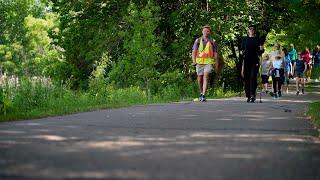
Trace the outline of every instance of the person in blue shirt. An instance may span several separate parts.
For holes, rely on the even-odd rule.
[[[316,68],[320,68],[320,44],[318,44],[315,49],[312,56],[313,67]]]
[[[288,54],[290,57],[292,65],[292,67],[294,67],[297,59],[298,57],[297,58],[297,53],[296,49],[295,49],[293,44],[290,44],[290,48],[292,49],[288,52]]]
[[[289,78],[292,74],[293,68],[292,69],[291,59],[286,48],[283,48],[282,51],[283,56],[285,65],[284,68],[284,86],[286,86],[286,93],[288,94]]]
[[[304,75],[307,69],[307,62],[303,60],[301,53],[300,51],[299,54],[298,52],[299,57],[296,62],[295,65],[296,84],[296,91],[297,89],[296,95],[299,95],[300,91],[300,89],[299,85],[301,84],[301,91],[303,95],[304,93],[305,77]]]

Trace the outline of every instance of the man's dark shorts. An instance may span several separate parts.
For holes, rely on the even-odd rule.
[[[300,78],[304,78],[304,72],[302,71],[303,72],[297,71],[296,72],[296,77]]]
[[[262,83],[263,84],[264,84],[268,83],[269,77],[268,75],[261,75]]]

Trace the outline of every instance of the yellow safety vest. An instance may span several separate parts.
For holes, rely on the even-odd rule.
[[[214,59],[213,44],[209,41],[207,42],[205,48],[202,41],[202,37],[200,38],[199,39],[200,42],[196,57],[196,63],[199,64],[214,64]]]

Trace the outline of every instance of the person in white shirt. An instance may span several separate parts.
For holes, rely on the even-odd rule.
[[[265,93],[268,93],[268,85],[269,75],[269,71],[271,60],[270,62],[269,55],[267,53],[263,53],[262,55],[261,68],[261,78],[262,82],[263,90]]]
[[[282,96],[281,89],[282,83],[283,85],[284,69],[284,62],[283,57],[280,51],[280,46],[279,44],[275,44],[275,49],[277,49],[273,52],[271,57],[272,57],[269,71],[272,77],[273,91],[274,92],[270,94],[275,98],[277,98]]]

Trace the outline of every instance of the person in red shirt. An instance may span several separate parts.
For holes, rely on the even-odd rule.
[[[304,50],[301,54],[301,56],[303,59],[307,64],[306,79],[306,81],[310,80],[312,67],[311,62],[312,64],[311,57],[312,57],[310,52],[309,47],[308,49],[306,46],[305,51]]]

